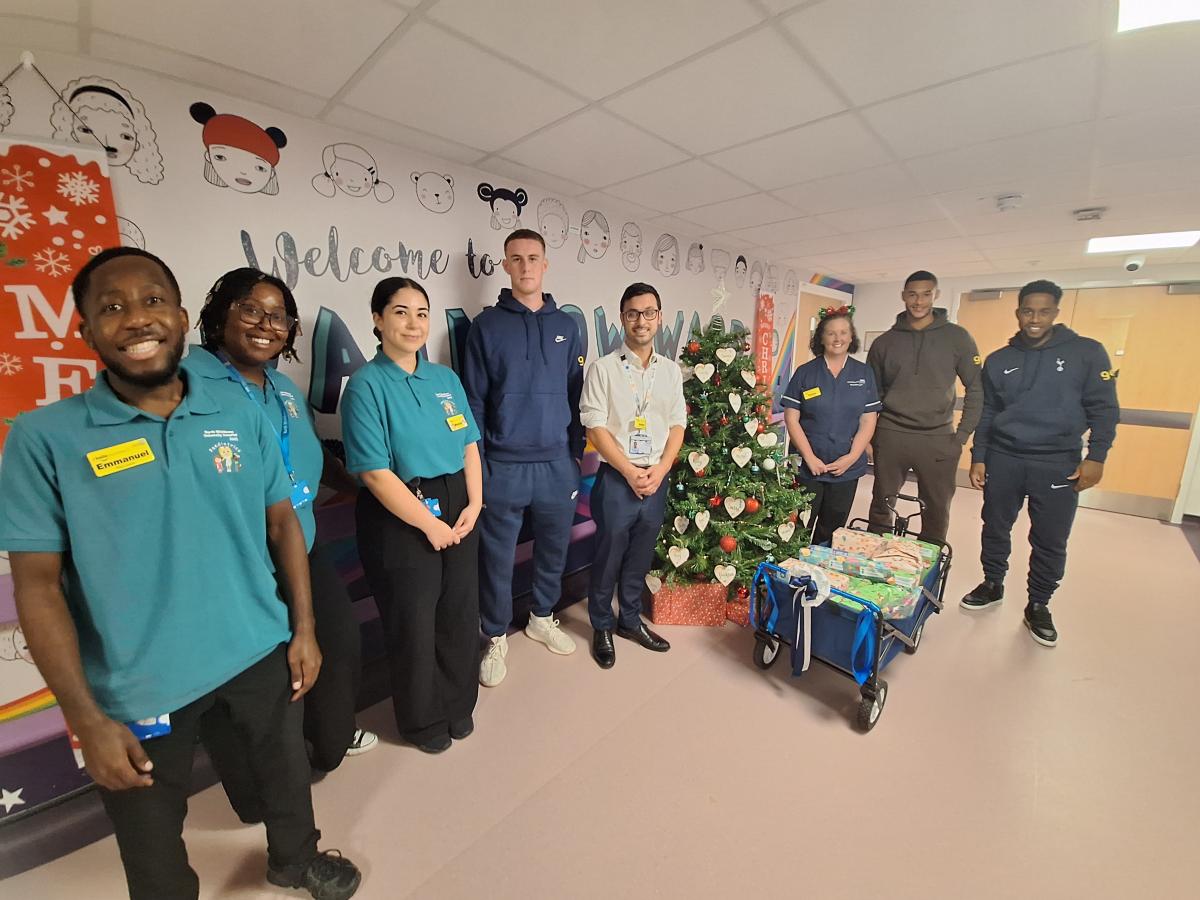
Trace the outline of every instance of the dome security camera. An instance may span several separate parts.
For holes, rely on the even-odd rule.
[[[1126,258],[1124,265],[1125,270],[1129,272],[1136,272],[1144,267],[1146,260],[1145,256],[1139,255],[1134,255]]]

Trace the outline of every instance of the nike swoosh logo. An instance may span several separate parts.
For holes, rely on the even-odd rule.
[[[1053,484],[1050,486],[1052,490],[1067,488],[1072,486],[1071,482],[1066,484]]]
[[[1007,369],[1003,370],[1003,374],[1006,375],[1010,374],[1013,372],[1018,371],[1020,367],[1015,367],[1011,369]]]
[[[566,337],[562,335],[557,335],[554,342],[559,343],[566,341]]]

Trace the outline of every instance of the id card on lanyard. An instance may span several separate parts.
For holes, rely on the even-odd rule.
[[[264,368],[264,377],[274,393],[281,419],[280,427],[276,427],[270,416],[266,416],[277,438],[287,473],[292,486],[291,495],[291,504],[294,509],[299,509],[311,503],[313,499],[313,492],[306,480],[297,479],[290,455],[290,425],[288,411],[271,377],[269,370]],[[250,402],[262,410],[250,386],[242,375],[222,353],[221,359],[234,381],[240,385]]]
[[[644,458],[650,456],[653,450],[653,442],[648,430],[648,422],[646,416],[656,374],[658,357],[653,355],[650,365],[648,382],[644,374],[643,381],[644,393],[640,395],[632,371],[627,354],[623,353],[620,358],[634,398],[635,410],[628,441],[628,451],[630,458]]]

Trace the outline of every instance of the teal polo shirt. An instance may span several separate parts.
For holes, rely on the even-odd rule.
[[[190,345],[182,364],[183,368],[207,380],[205,384],[225,402],[234,403],[240,402],[258,408],[266,419],[273,435],[282,435],[282,415],[288,415],[290,452],[294,475],[298,481],[307,481],[315,501],[323,470],[323,450],[304,394],[288,376],[275,369],[268,371],[265,391],[249,383],[252,397],[248,397],[221,359],[198,345]],[[295,510],[303,530],[308,551],[312,549],[316,533],[314,502]],[[278,436],[275,447],[281,453]]]
[[[380,349],[373,359],[358,369],[349,380],[343,396],[342,423],[348,470],[353,473],[389,469],[405,482],[456,473],[464,469],[464,448],[480,439],[480,434],[469,407],[461,381],[451,369],[421,359],[411,375],[393,361]],[[453,429],[450,420],[460,416],[466,427]]]
[[[66,599],[77,629],[84,673],[100,707],[114,720],[125,722],[176,711],[239,674],[290,637],[288,608],[278,595],[266,538],[266,507],[291,496],[276,442],[261,413],[246,403],[222,403],[204,382],[185,373],[186,392],[180,405],[167,420],[127,405],[114,394],[103,372],[91,390],[17,416],[7,439],[0,468],[0,549],[12,552],[55,552],[63,554]]]

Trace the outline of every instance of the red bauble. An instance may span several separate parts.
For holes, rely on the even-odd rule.
[[[700,343],[694,340],[687,344],[687,351],[693,354],[697,353],[700,349]]]
[[[757,433],[760,434],[764,433],[766,429],[765,425],[760,421],[757,427]]]
[[[713,508],[717,508],[721,506],[723,499],[719,496],[712,496],[709,501],[709,506]]]
[[[751,497],[746,500],[745,511],[750,514],[754,514],[758,512],[760,508],[760,503],[757,498]]]
[[[769,414],[769,407],[765,405],[758,405],[757,410],[758,414],[764,416]]]
[[[729,424],[729,420],[727,416],[722,415],[720,422],[722,426],[726,426]]]
[[[798,511],[793,510],[788,517],[790,522],[794,524],[798,522]]]
[[[737,597],[740,599],[747,599],[750,594],[749,590],[744,586],[739,586],[737,589]]]
[[[712,431],[712,427],[710,423],[704,422],[701,427],[702,434],[706,437],[711,436]]]
[[[721,550],[727,554],[731,554],[737,549],[737,542],[731,535],[725,535],[720,539],[719,544]]]
[[[720,386],[721,380],[719,373],[713,376],[712,382],[714,386]]]
[[[706,469],[702,468],[695,473],[698,478],[704,478],[706,474]]]

